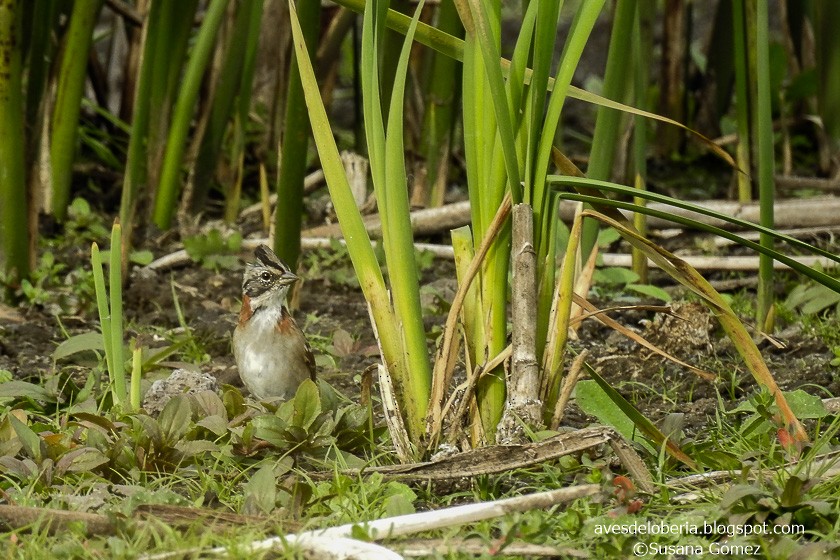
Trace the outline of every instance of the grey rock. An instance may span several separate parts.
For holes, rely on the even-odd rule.
[[[204,372],[181,369],[175,369],[169,377],[155,381],[145,395],[143,402],[143,407],[149,415],[158,415],[170,399],[177,395],[194,394],[206,391],[218,391],[218,384],[216,378]]]

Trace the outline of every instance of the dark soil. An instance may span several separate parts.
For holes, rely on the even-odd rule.
[[[754,380],[705,308],[695,303],[674,304],[674,316],[634,310],[614,311],[611,316],[678,358],[718,375],[718,383],[706,381],[590,319],[584,322],[571,346],[576,350],[589,349],[591,365],[654,422],[673,412],[685,413],[687,431],[701,431],[717,407],[719,394],[730,408],[758,390]],[[134,268],[124,294],[129,339],[139,335],[140,344],[158,348],[177,337],[181,328],[173,299],[173,287],[186,323],[206,356],[200,367],[224,383],[240,385],[230,349],[230,339],[238,310],[243,260],[233,270],[209,270],[195,264],[160,273]],[[366,307],[360,289],[318,273],[303,271],[296,315],[321,354],[318,375],[350,395],[358,395],[359,375],[379,358]],[[66,360],[54,364],[51,356],[57,345],[69,335],[96,329],[97,322],[92,301],[80,301],[80,314],[49,315],[42,306],[0,307],[0,369],[10,370],[16,378],[39,382],[67,366]],[[825,344],[794,326],[780,333],[787,348],[780,350],[766,343],[760,346],[779,385],[785,390],[801,387],[821,397],[840,394],[840,372],[827,364],[833,356]],[[454,268],[451,262],[439,260],[423,271],[424,307],[434,309],[426,318],[426,328],[439,330],[454,292]],[[571,404],[564,423],[580,427],[594,421]],[[68,252],[65,271],[89,266],[81,251]],[[350,343],[334,339],[335,332],[344,330],[351,335]],[[153,251],[157,257],[166,252],[159,247]],[[168,368],[184,364],[168,361]],[[613,305],[608,302],[599,302],[599,308]],[[346,260],[339,265],[350,267]]]

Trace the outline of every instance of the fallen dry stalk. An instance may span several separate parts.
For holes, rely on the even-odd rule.
[[[579,453],[604,444],[624,443],[623,437],[611,427],[597,426],[559,434],[538,442],[513,445],[496,445],[477,448],[445,457],[436,461],[348,470],[344,471],[348,476],[377,473],[389,478],[404,480],[433,481],[457,480],[469,477],[502,473],[532,466],[565,456]],[[652,477],[645,467],[642,471],[636,470],[642,459],[626,465],[621,455],[619,458],[643,491],[653,491]],[[334,476],[333,472],[311,473],[312,478],[326,478]]]
[[[541,411],[542,404],[539,398],[540,378],[536,347],[537,304],[536,255],[533,243],[533,212],[528,204],[516,204],[513,209],[511,260],[513,271],[511,295],[512,321],[512,353],[510,375],[507,385],[507,398],[502,418],[498,426],[497,439],[499,443],[516,443],[527,440],[523,424],[537,428],[542,425]]]

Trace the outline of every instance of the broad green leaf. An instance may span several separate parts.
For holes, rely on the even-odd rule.
[[[45,449],[44,443],[39,435],[37,434],[23,422],[11,413],[8,418],[23,447],[24,450],[29,457],[37,463],[40,463],[44,457]]]
[[[180,441],[175,444],[175,449],[187,458],[204,453],[214,452],[219,450],[219,446],[211,441],[205,440],[189,440],[187,441]]]
[[[294,400],[294,410],[292,420],[293,426],[299,427],[308,430],[321,412],[321,403],[317,385],[313,381],[306,379],[298,388]]]
[[[222,399],[227,413],[227,417],[231,419],[236,418],[245,413],[247,409],[245,405],[245,400],[242,394],[238,389],[228,385],[222,387]]]
[[[810,394],[801,389],[797,389],[793,391],[785,392],[785,396],[792,410],[797,417],[801,419],[812,419],[826,417],[828,413],[822,400],[818,397]]]
[[[631,419],[622,412],[594,380],[580,380],[575,386],[574,392],[576,405],[585,413],[595,417],[603,424],[613,427],[628,441],[636,440],[645,445],[651,453],[655,452],[651,446],[642,440],[633,437],[637,432]]]
[[[105,347],[103,341],[102,333],[98,332],[85,332],[71,337],[59,344],[52,354],[52,358],[56,361],[80,352],[89,351],[104,351]]]
[[[110,460],[99,450],[91,447],[83,447],[74,449],[63,455],[56,463],[56,474],[62,474],[66,472],[88,472],[106,463]]]
[[[169,400],[160,414],[157,421],[165,441],[173,445],[184,436],[189,428],[192,411],[189,398],[181,395],[177,395]]]
[[[149,264],[154,261],[154,256],[152,252],[148,250],[140,250],[131,252],[129,259],[131,262],[140,266],[145,266]]]
[[[4,456],[0,456],[0,468],[3,472],[12,474],[22,479],[25,479],[34,476],[38,471],[38,467],[32,460],[28,458],[21,460],[15,458],[11,456],[6,455]]]
[[[806,315],[818,313],[823,310],[840,302],[840,293],[832,291],[825,287],[823,290],[815,291],[811,293],[811,297],[801,306],[801,312]]]
[[[228,432],[228,424],[225,419],[217,415],[211,415],[200,419],[195,423],[199,426],[203,427],[211,432],[215,435],[220,437],[224,435]]]
[[[256,471],[244,486],[243,490],[244,498],[243,513],[250,514],[271,514],[275,507],[277,494],[276,481],[274,470],[272,465],[266,464]]]
[[[415,513],[415,509],[413,503],[413,499],[417,499],[413,492],[411,492],[412,497],[410,498],[407,494],[399,493],[388,496],[385,500],[384,505],[384,509],[387,517],[393,517]]]
[[[594,272],[593,278],[596,285],[606,284],[607,285],[623,285],[635,282],[639,279],[639,275],[631,270],[626,268],[618,267],[608,267],[599,269]]]
[[[672,298],[664,289],[648,284],[628,284],[625,289],[634,291],[641,294],[666,302],[670,302]]]
[[[193,400],[201,410],[201,415],[207,417],[217,416],[227,423],[228,418],[227,411],[224,404],[215,391],[206,390],[191,396]]]
[[[56,397],[39,385],[19,380],[12,380],[0,384],[0,398],[28,398],[41,401],[50,402],[56,402]]]
[[[265,414],[255,417],[251,424],[253,427],[255,438],[261,439],[281,449],[288,449],[294,442],[290,441],[290,437],[288,433],[288,424],[281,418],[276,415]]]

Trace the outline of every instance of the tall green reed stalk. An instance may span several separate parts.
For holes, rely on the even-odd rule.
[[[0,243],[0,261],[8,278],[14,283],[27,276],[30,268],[29,231],[26,186],[26,167],[24,125],[24,110],[22,72],[22,55],[21,16],[24,2],[16,1],[0,6],[0,125],[4,136],[0,144]]]
[[[768,29],[768,11],[767,0],[750,0],[742,2],[733,2],[733,17],[735,49],[736,89],[738,130],[737,160],[740,167],[754,177],[757,182],[760,208],[760,225],[772,229],[774,222],[773,214],[775,197],[774,178],[775,169],[774,140],[771,101],[773,94],[770,75],[769,60],[770,39]],[[756,304],[756,322],[762,328],[772,331],[772,309],[774,301],[773,259],[762,253],[759,264],[759,281]],[[739,201],[751,200],[752,195],[752,179],[744,173],[737,173]],[[761,244],[772,250],[773,238],[761,233]]]
[[[633,69],[632,56],[633,50],[634,26],[637,10],[637,0],[630,0],[617,3],[615,9],[603,85],[603,94],[606,98],[620,101],[624,99],[629,84],[633,83],[632,73]],[[621,121],[623,114],[615,109],[602,106],[598,107],[592,146],[589,156],[589,163],[586,173],[588,177],[597,180],[607,180],[611,178],[613,165],[621,133]],[[582,252],[584,257],[588,256],[596,241],[598,224],[595,220],[588,220],[583,227]]]
[[[293,57],[290,67],[286,93],[285,113],[282,137],[280,144],[280,166],[275,189],[282,204],[278,203],[275,215],[275,232],[274,249],[279,256],[296,267],[300,253],[300,236],[303,208],[304,180],[306,172],[310,130],[309,121],[298,67],[299,61]],[[303,0],[298,0],[298,15],[311,61],[314,57],[320,26],[320,3]]]
[[[445,55],[431,51],[428,75],[424,84],[425,100],[422,131],[419,141],[424,170],[421,174],[422,184],[415,184],[415,202],[430,206],[439,206],[443,204],[448,175],[451,149],[457,114],[458,79],[460,75],[460,67],[455,59]],[[454,37],[463,36],[463,27],[459,19],[453,0],[445,0],[438,5],[437,29]]]
[[[190,58],[186,66],[182,83],[173,110],[171,124],[167,138],[159,185],[156,193],[153,214],[153,222],[161,229],[169,229],[177,205],[178,195],[181,189],[184,153],[203,74],[212,54],[216,36],[226,12],[228,0],[211,0],[193,47]]]
[[[186,0],[177,3],[158,0],[151,0],[142,28],[142,53],[134,96],[132,121],[120,205],[120,220],[123,227],[124,249],[128,248],[139,207],[150,205],[159,181],[161,162],[166,145],[166,132],[168,128],[172,99],[176,90],[184,60],[198,0]]]
[[[413,30],[409,31],[398,59],[392,84],[389,104],[385,104],[380,96],[382,83],[379,71],[379,59],[384,37],[387,2],[371,2],[365,11],[362,41],[362,85],[365,129],[371,173],[382,222],[383,242],[396,323],[400,326],[403,350],[408,374],[405,379],[395,378],[400,393],[407,396],[405,413],[411,428],[410,434],[416,437],[425,415],[431,381],[431,369],[428,357],[420,303],[418,274],[414,252],[413,234],[409,217],[410,210],[404,151],[403,109],[409,57],[411,50]],[[423,5],[421,0],[412,23],[415,28]]]
[[[77,150],[76,144],[82,100],[86,78],[87,61],[93,38],[93,31],[104,0],[78,0],[74,2],[69,28],[66,35],[58,81],[55,105],[52,110],[50,148],[51,179],[52,197],[50,209],[59,221],[64,219],[70,199],[70,188],[72,181],[72,168]]]
[[[490,33],[498,23],[494,14],[473,3],[468,4],[469,14],[460,9],[467,33],[464,49],[464,122],[467,177],[472,207],[473,239],[476,247],[483,238],[506,190],[510,190],[514,203],[527,202],[533,207],[538,280],[537,357],[543,357],[555,282],[555,205],[545,183],[551,150],[565,99],[569,91],[572,77],[592,28],[603,6],[603,1],[580,3],[562,51],[556,75],[552,81],[550,71],[555,49],[556,32],[561,2],[542,1],[530,3],[524,17],[505,82],[498,56],[498,36]],[[509,239],[505,229],[491,248],[477,280],[481,294],[478,306],[483,333],[467,333],[467,340],[473,340],[475,354],[489,361],[506,346],[506,301],[508,290]],[[477,400],[485,437],[492,442],[504,403],[505,393],[504,381],[498,374],[485,376],[486,381],[479,383]]]
[[[234,131],[234,138],[242,138],[243,119],[247,122],[248,113],[242,114],[242,107],[250,107],[250,96],[263,7],[263,2],[258,0],[245,0],[237,4],[230,34],[226,39],[223,60],[212,90],[212,100],[206,125],[201,136],[198,151],[192,168],[189,206],[192,211],[197,212],[204,208],[210,187],[214,181],[226,131],[231,127]],[[227,221],[234,221],[238,213],[239,197],[234,189],[229,187],[225,215]],[[235,149],[228,164],[235,167],[242,153],[242,142],[235,142]]]
[[[840,20],[840,4],[831,0],[816,0],[811,3],[804,3],[806,9],[810,8],[813,15],[812,19],[816,41],[816,71],[818,79],[817,92],[818,107],[823,125],[832,142],[832,151],[835,155],[840,148],[840,55],[840,35],[837,31]]]
[[[757,153],[758,181],[760,204],[760,225],[769,229],[774,227],[775,184],[774,180],[775,168],[774,137],[771,101],[773,94],[770,72],[769,52],[770,48],[768,0],[757,0],[755,16],[756,33],[755,49],[757,88],[755,129]],[[773,331],[774,279],[773,258],[762,252],[759,258],[759,282],[757,290],[756,315],[757,324],[769,332]],[[762,232],[760,239],[761,246],[772,250],[774,241],[772,236]]]

